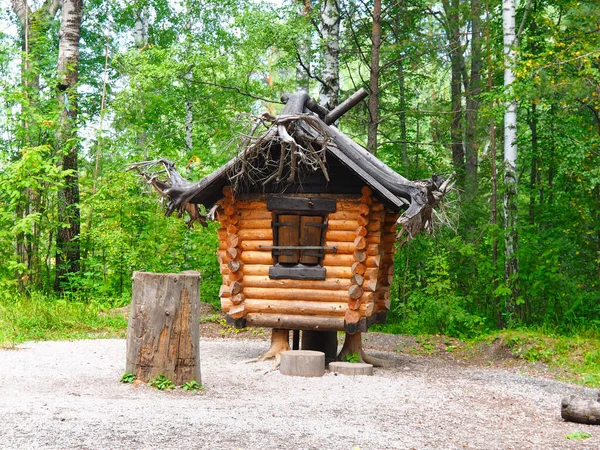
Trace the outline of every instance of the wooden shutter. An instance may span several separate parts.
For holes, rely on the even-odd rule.
[[[323,229],[323,217],[319,216],[300,216],[300,246],[322,246],[321,238]],[[318,264],[320,258],[324,257],[324,250],[319,250],[314,249],[310,250],[302,250],[300,256],[300,262],[304,264]]]
[[[278,235],[277,246],[298,246],[300,234],[300,228],[299,223],[300,216],[296,215],[284,215],[280,214],[278,217]],[[299,263],[299,250],[277,250],[278,256],[278,263]]]

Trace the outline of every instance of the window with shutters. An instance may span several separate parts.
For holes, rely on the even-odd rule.
[[[267,208],[273,212],[273,246],[266,246],[272,250],[274,265],[269,270],[269,277],[275,279],[291,279],[324,280],[326,275],[326,270],[322,265],[323,259],[328,248],[324,246],[327,223],[327,215],[336,210],[336,203],[333,199],[273,196],[267,200]]]

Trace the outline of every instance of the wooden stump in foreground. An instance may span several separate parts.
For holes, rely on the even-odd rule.
[[[200,273],[189,271],[178,274],[162,274],[137,271],[133,275],[133,288],[127,335],[126,371],[134,374],[137,379],[148,383],[162,373],[176,385],[181,385],[194,380],[201,384],[199,348],[199,305]]]

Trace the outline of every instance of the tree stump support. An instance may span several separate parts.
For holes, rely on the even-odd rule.
[[[337,338],[337,331],[326,331],[304,330],[302,332],[301,346],[302,350],[311,350],[323,352],[325,356],[326,363],[336,360],[338,343]]]
[[[307,350],[289,350],[281,353],[280,366],[280,373],[284,375],[308,377],[320,377],[324,375],[325,369],[325,355],[323,352]]]
[[[201,378],[199,348],[199,318],[200,274],[192,270],[178,274],[167,274],[143,272],[138,271],[133,273],[133,287],[127,335],[126,371],[133,373],[138,380],[149,382],[162,373],[176,385],[182,385],[190,381],[195,381],[201,384]]]

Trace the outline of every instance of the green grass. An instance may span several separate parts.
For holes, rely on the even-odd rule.
[[[44,297],[36,294],[30,297],[18,296],[5,296],[0,298],[0,347],[5,348],[13,347],[21,342],[33,340],[59,340],[97,338],[124,337],[127,325],[127,321],[121,314],[111,313],[108,307],[96,302],[88,302]]]

